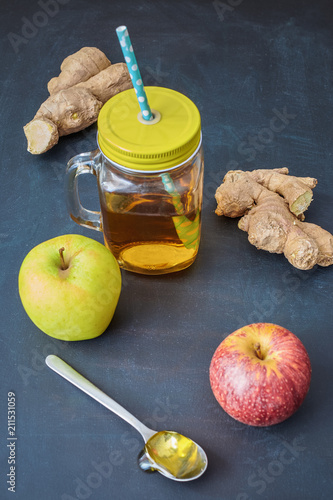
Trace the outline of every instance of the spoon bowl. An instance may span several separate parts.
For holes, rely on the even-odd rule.
[[[157,471],[169,478],[178,481],[189,481],[200,477],[205,471],[208,464],[207,457],[204,451],[198,444],[186,437],[174,431],[162,431],[155,434],[149,439],[144,448],[138,455],[138,463],[141,469],[147,472],[152,472]]]
[[[115,401],[108,396],[61,359],[54,355],[48,355],[45,361],[47,366],[107,408],[122,418],[135,428],[142,436],[146,445],[138,457],[138,462],[141,469],[150,472],[156,470],[166,477],[176,481],[189,481],[199,478],[206,470],[208,463],[207,457],[203,449],[196,443],[190,439],[174,431],[156,431],[147,427],[129,412]]]

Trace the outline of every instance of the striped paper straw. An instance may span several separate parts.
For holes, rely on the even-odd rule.
[[[136,59],[130,39],[127,28],[126,26],[119,26],[116,31],[120,44],[123,53],[132,81],[137,97],[139,105],[141,110],[142,116],[146,121],[153,119],[153,116],[149,105]]]

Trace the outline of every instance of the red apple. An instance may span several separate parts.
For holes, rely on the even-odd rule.
[[[292,333],[283,327],[268,323],[258,323],[245,326],[226,337],[216,350],[212,358],[210,368],[210,382],[212,390],[217,400],[222,407],[230,416],[243,423],[255,426],[267,426],[279,423],[290,417],[301,405],[309,389],[311,376],[311,366],[308,354],[302,342]]]

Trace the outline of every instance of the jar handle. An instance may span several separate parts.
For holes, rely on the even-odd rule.
[[[67,207],[71,218],[78,224],[95,230],[102,231],[101,212],[86,209],[81,205],[78,190],[78,177],[83,174],[92,174],[97,176],[97,164],[96,160],[99,156],[100,151],[97,148],[96,150],[76,155],[68,163],[65,178],[65,188],[67,200]]]

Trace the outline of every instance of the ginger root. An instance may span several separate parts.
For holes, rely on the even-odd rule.
[[[288,169],[255,170],[251,172],[238,171],[229,171],[224,178],[221,186],[217,189],[215,197],[218,204],[216,214],[232,217],[241,217],[237,226],[244,231],[248,232],[248,239],[256,248],[279,254],[283,253],[290,263],[295,267],[302,270],[311,269],[315,265],[328,266],[333,264],[333,237],[329,232],[314,224],[302,222],[304,218],[304,212],[308,207],[312,199],[312,189],[317,183],[316,179],[288,176]]]
[[[78,83],[86,81],[112,64],[102,51],[94,47],[84,47],[77,52],[65,58],[60,67],[61,71],[60,75],[51,79],[47,85],[50,95],[54,94],[59,91],[73,86]]]
[[[50,96],[40,107],[35,116],[24,128],[24,132],[28,141],[28,151],[33,154],[40,154],[47,151],[57,144],[60,136],[67,135],[82,130],[92,124],[97,120],[99,112],[103,104],[115,94],[132,87],[130,76],[125,63],[112,64],[102,51],[94,47],[84,47],[77,52],[67,57],[61,65],[61,72],[59,76],[51,79],[48,85]]]

